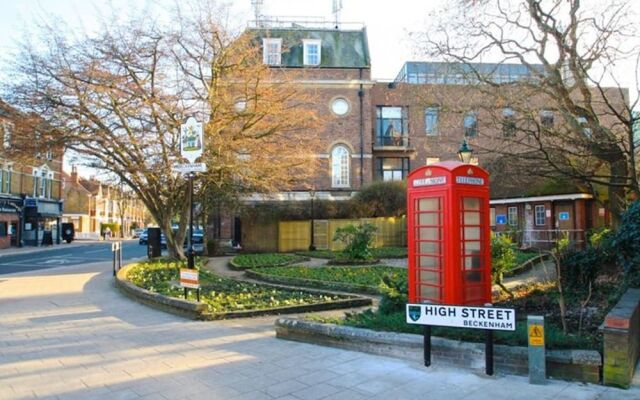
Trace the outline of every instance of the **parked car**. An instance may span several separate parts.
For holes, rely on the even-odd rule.
[[[146,245],[148,240],[148,233],[147,229],[143,229],[139,236],[139,244],[142,245]]]
[[[146,230],[144,229],[134,229],[133,231],[132,238],[139,238],[141,234]]]

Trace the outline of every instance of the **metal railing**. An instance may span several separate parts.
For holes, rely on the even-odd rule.
[[[569,247],[579,249],[583,248],[585,241],[585,230],[556,229],[554,230],[513,230],[498,232],[495,234],[502,235],[509,235],[516,244],[522,248],[529,248],[550,249],[554,247],[559,240],[566,238],[569,240]]]
[[[376,136],[375,141],[375,146],[380,147],[409,147],[409,135],[401,135],[399,136]]]

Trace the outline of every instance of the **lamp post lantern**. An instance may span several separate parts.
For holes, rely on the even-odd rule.
[[[314,200],[316,193],[315,188],[312,188],[309,192],[309,194],[311,202],[311,239],[309,249],[311,251],[315,251],[316,247],[314,241]]]
[[[465,138],[462,143],[459,149],[457,154],[461,162],[465,164],[469,164],[471,161],[473,150],[468,145],[466,138]]]

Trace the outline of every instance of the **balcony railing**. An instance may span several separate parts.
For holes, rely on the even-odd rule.
[[[402,135],[398,136],[376,136],[375,141],[375,147],[409,147],[409,139],[408,135]]]

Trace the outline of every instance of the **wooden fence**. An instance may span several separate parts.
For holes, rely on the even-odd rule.
[[[357,225],[369,223],[376,227],[373,243],[374,247],[406,246],[407,242],[406,233],[406,217],[383,217],[379,218],[347,219],[314,220],[314,244],[318,250],[330,250],[334,251],[341,250],[344,246],[343,242],[333,241],[336,230],[349,225]],[[311,221],[282,221],[278,223],[278,243],[277,252],[287,252],[308,250],[311,243]]]

